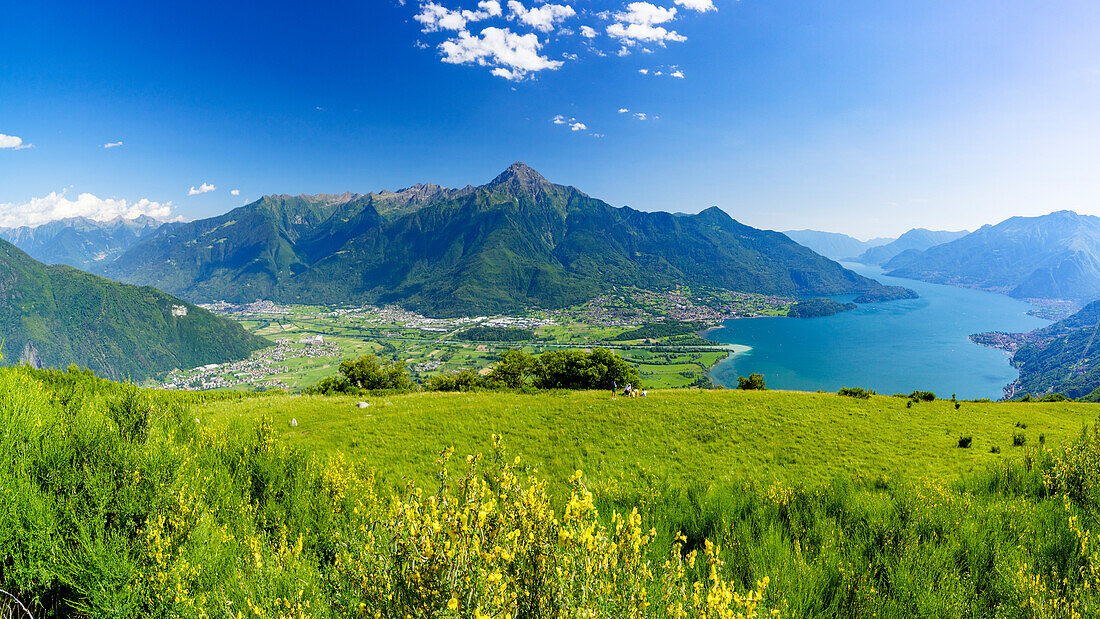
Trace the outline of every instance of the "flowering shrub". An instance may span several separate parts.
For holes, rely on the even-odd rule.
[[[696,552],[682,558],[680,541],[671,549],[674,557],[655,570],[646,555],[656,531],[643,529],[640,513],[612,514],[609,524],[603,524],[580,470],[571,477],[572,494],[559,517],[553,509],[544,483],[533,477],[521,478],[518,459],[506,463],[499,436],[493,436],[493,459],[486,476],[479,471],[481,456],[467,456],[463,476],[451,483],[448,466],[453,451],[445,450],[440,459],[439,488],[431,495],[413,486],[387,509],[386,517],[361,528],[338,553],[336,564],[341,575],[357,592],[362,610],[380,617],[625,617],[671,616],[754,617],[766,583],[742,596],[723,578],[718,549],[708,544],[705,557],[711,568],[707,582],[690,582],[683,567],[684,562],[695,564]],[[661,595],[654,607],[649,590],[659,588]]]

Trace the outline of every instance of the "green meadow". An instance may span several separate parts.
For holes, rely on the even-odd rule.
[[[822,393],[719,390],[654,390],[642,399],[589,391],[378,394],[352,397],[154,391],[100,380],[88,373],[19,369],[0,370],[0,587],[24,601],[35,617],[430,617],[434,618],[685,617],[1092,617],[1100,613],[1100,554],[1092,532],[1100,530],[1100,436],[1096,404],[921,401],[879,396],[862,399]]]
[[[598,480],[622,477],[681,485],[753,482],[823,482],[838,476],[927,476],[950,481],[974,471],[1019,457],[1023,450],[1012,446],[1015,433],[1023,434],[1027,445],[1058,445],[1097,420],[1100,408],[1092,404],[960,402],[960,408],[945,400],[907,405],[907,399],[883,396],[859,399],[824,393],[723,390],[654,390],[646,397],[629,398],[604,392],[495,393],[420,393],[359,398],[283,395],[198,406],[194,415],[204,423],[225,427],[247,427],[267,415],[282,438],[298,448],[344,455],[379,471],[386,479],[431,478],[437,453],[448,446],[463,454],[483,450],[491,434],[502,434],[508,447],[549,479],[563,481],[578,468]],[[961,436],[972,436],[970,448],[957,447]]]

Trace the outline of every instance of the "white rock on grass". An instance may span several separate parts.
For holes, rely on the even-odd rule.
[[[366,402],[358,402],[357,406],[361,409],[367,408],[370,405]]]
[[[298,425],[296,418],[292,418],[290,425],[293,427],[297,427]]]

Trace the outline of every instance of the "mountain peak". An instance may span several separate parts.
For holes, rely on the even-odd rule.
[[[534,190],[543,184],[547,183],[546,179],[533,169],[521,162],[516,162],[510,166],[490,183],[489,187],[498,187],[502,185],[511,185],[530,190]]]

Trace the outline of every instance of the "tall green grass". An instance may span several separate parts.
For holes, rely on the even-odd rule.
[[[97,379],[86,373],[0,370],[0,588],[16,593],[39,617],[238,616],[403,616],[398,606],[369,595],[367,584],[404,584],[414,561],[390,544],[391,535],[408,535],[392,507],[459,492],[458,478],[416,474],[420,489],[396,489],[374,482],[379,461],[307,440],[325,437],[320,412],[330,404],[341,412],[350,402],[314,398],[203,396],[146,391]],[[1010,439],[1014,420],[1049,436],[1046,446],[1007,448],[999,459],[979,449],[963,450],[943,431],[946,456],[915,451],[907,456],[939,462],[938,475],[927,475],[920,465],[898,474],[834,470],[826,477],[730,475],[688,476],[722,455],[699,432],[721,433],[730,421],[716,409],[746,408],[767,428],[780,406],[821,406],[819,429],[860,434],[861,418],[879,410],[898,415],[888,400],[814,396],[733,394],[712,408],[698,406],[708,395],[614,402],[601,409],[595,394],[501,395],[517,416],[504,438],[524,453],[516,473],[555,480],[559,469],[516,445],[524,440],[519,410],[593,420],[575,435],[600,460],[627,453],[616,432],[632,431],[636,442],[647,440],[646,425],[596,431],[637,417],[666,422],[683,418],[678,453],[696,463],[674,475],[642,475],[630,467],[607,466],[586,477],[602,522],[611,527],[612,513],[640,513],[640,529],[656,533],[644,552],[656,577],[649,582],[650,599],[657,600],[666,557],[681,532],[684,554],[720,545],[721,573],[747,592],[769,577],[761,608],[788,616],[975,617],[1092,616],[1099,612],[1100,558],[1091,532],[1100,530],[1100,433],[1073,431],[1087,410],[1065,405],[988,405],[972,415]],[[392,440],[401,441],[401,423],[419,467],[436,470],[435,458],[419,451],[426,422],[410,411],[419,403],[438,415],[461,398],[393,399]],[[379,571],[371,583],[347,575],[348,560],[365,555]],[[474,616],[467,606],[449,611],[445,598],[419,616]],[[544,583],[534,562],[508,577]],[[701,560],[688,570],[688,578],[708,583],[708,563]],[[458,451],[488,451],[488,436],[474,441]],[[975,442],[989,439],[982,424],[971,421]],[[387,415],[383,399],[359,414]],[[550,486],[557,515],[568,498]],[[924,425],[939,410],[916,405]],[[297,430],[278,417],[285,413],[301,415]],[[500,478],[486,469],[485,480],[493,490]],[[398,448],[379,445],[380,456],[390,457]],[[481,432],[485,425],[471,422],[462,432]],[[655,603],[643,616],[666,616]],[[437,443],[463,434],[440,434]]]

